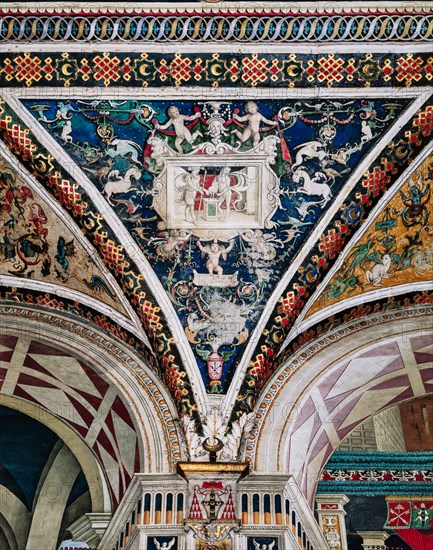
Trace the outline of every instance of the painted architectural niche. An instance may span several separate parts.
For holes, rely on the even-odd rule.
[[[407,101],[342,99],[248,101],[220,100],[187,101],[95,100],[22,101],[26,107],[72,159],[106,199],[133,237],[162,283],[182,324],[208,391],[213,394],[225,392],[252,332],[265,307],[267,300],[300,248],[350,177],[355,167],[408,104]],[[360,207],[354,214],[356,223],[363,214]]]

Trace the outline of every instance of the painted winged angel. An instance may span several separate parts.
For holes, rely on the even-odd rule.
[[[273,543],[265,544],[261,544],[259,543],[255,540],[253,540],[254,548],[257,550],[272,550],[275,544],[275,541],[271,542]]]
[[[160,543],[157,539],[154,538],[153,541],[155,546],[157,550],[168,550],[173,546],[175,542],[175,538],[173,538],[168,542],[164,542]]]

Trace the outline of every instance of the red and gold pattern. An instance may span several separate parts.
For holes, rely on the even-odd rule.
[[[178,365],[179,358],[170,351],[174,344],[170,331],[151,292],[146,288],[143,277],[135,272],[132,262],[129,262],[122,246],[118,244],[110,236],[110,232],[100,214],[95,214],[95,210],[90,210],[90,204],[83,201],[77,211],[76,207],[80,202],[81,193],[78,184],[70,182],[55,161],[30,137],[30,132],[12,121],[12,117],[6,114],[4,102],[0,106],[0,128],[2,136],[10,148],[40,182],[46,185],[55,196],[61,205],[66,208],[81,226],[85,234],[96,247],[105,263],[117,280],[127,296],[131,296],[131,303],[139,315],[147,331],[155,352],[159,360],[161,377],[165,381],[173,396],[181,414],[195,414],[196,407],[187,376],[182,366]],[[41,170],[41,162],[51,166],[56,176],[52,177],[46,170]]]
[[[6,58],[3,70],[6,76],[6,80],[10,80],[15,79],[19,82],[24,82],[27,87],[31,87],[35,83],[39,82],[43,79],[48,82],[52,81],[54,71],[53,60],[49,57],[42,60],[41,58],[28,52],[19,55],[12,60]]]
[[[423,60],[420,56],[414,58],[412,54],[408,54],[406,57],[402,57],[397,60],[397,81],[407,86],[411,86],[413,82],[418,82],[422,78],[423,66]],[[427,77],[429,81],[433,77],[433,73],[432,68],[428,64],[427,69]]]
[[[320,238],[319,249],[325,257],[332,259],[336,257],[342,249],[345,243],[345,235],[347,232],[347,226],[344,224],[338,224],[336,229],[330,229],[325,236],[323,233]]]
[[[313,82],[316,78],[319,83],[324,83],[328,86],[341,83],[344,80],[345,76],[343,71],[345,63],[342,58],[335,58],[334,54],[331,54],[325,58],[320,58],[317,63],[317,64],[312,60],[308,62],[308,67],[307,71],[309,74],[308,81]],[[353,61],[350,61],[350,65],[353,66]]]
[[[108,86],[117,82],[122,78],[127,81],[129,80],[130,62],[129,57],[122,62],[117,56],[111,56],[107,53],[103,53],[102,56],[96,56],[94,59],[94,79],[97,81],[103,81],[105,86]]]
[[[391,180],[391,176],[393,168],[392,163],[388,163],[385,159],[381,159],[381,161],[383,168],[379,166],[375,166],[371,172],[367,171],[364,177],[362,185],[367,191],[366,197],[370,196],[377,197],[382,194],[389,184]]]
[[[294,278],[280,298],[272,316],[265,329],[252,356],[243,386],[234,411],[239,410],[244,397],[263,388],[279,363],[275,361],[279,348],[306,302],[310,294],[320,279],[319,273],[325,274],[325,267],[329,268],[346,243],[351,233],[348,229],[343,216],[336,220],[324,231],[317,248],[320,255],[313,249],[298,270],[298,276]],[[433,105],[428,105],[419,110],[408,126],[401,131],[396,141],[389,144],[381,158],[365,173],[360,186],[365,189],[365,193],[357,192],[356,200],[366,212],[405,168],[409,159],[413,159],[418,149],[427,143],[433,130]],[[339,211],[343,213],[353,202],[349,198]],[[308,283],[311,289],[305,284],[300,284],[301,280]],[[308,276],[308,270],[314,275]]]
[[[433,56],[426,54],[403,54],[399,56],[371,54],[322,54],[313,57],[301,54],[224,54],[220,53],[198,54],[168,53],[164,55],[149,53],[133,53],[127,54],[107,52],[85,55],[65,52],[46,54],[28,52],[23,54],[4,54],[0,56],[0,82],[7,86],[37,87],[50,85],[67,87],[96,85],[111,86],[137,86],[148,87],[171,83],[176,86],[231,86],[240,85],[253,87],[266,85],[271,86],[276,85],[285,87],[304,86],[359,86],[370,87],[395,85],[408,87],[429,85],[433,79]]]
[[[25,159],[30,159],[32,155],[37,149],[32,143],[28,136],[30,131],[27,129],[22,130],[20,126],[12,122],[12,116],[6,116],[0,120],[0,128],[4,133],[4,139],[6,143],[14,153],[20,151]],[[4,102],[0,100],[0,109]]]

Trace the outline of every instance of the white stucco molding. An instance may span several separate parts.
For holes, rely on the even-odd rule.
[[[210,0],[209,2],[160,2],[156,3],[132,1],[112,4],[108,3],[76,2],[61,1],[56,3],[51,1],[41,2],[2,2],[2,10],[7,13],[72,13],[81,13],[134,14],[138,12],[161,13],[176,13],[180,11],[186,13],[214,12],[235,13],[243,12],[251,14],[267,12],[274,13],[297,13],[301,14],[334,13],[423,13],[433,8],[433,2],[427,1],[422,3],[398,0],[394,2],[387,0],[361,0],[355,4],[349,1],[321,2],[306,1],[301,3],[297,2],[268,1],[257,4],[252,1],[239,1],[235,2],[227,1]]]

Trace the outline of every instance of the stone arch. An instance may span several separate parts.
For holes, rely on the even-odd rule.
[[[3,307],[0,329],[2,338],[4,381],[0,390],[1,400],[34,407],[50,420],[50,425],[63,433],[65,429],[84,445],[96,461],[106,482],[114,509],[120,501],[135,471],[148,472],[171,472],[173,461],[182,458],[182,449],[176,425],[177,413],[170,396],[155,374],[131,348],[96,328],[58,312],[37,310],[28,306]],[[91,391],[92,384],[103,388],[101,395]],[[121,480],[118,487],[113,487],[113,481],[120,472]],[[11,364],[15,367],[13,376],[8,377],[8,368]],[[122,469],[114,471],[119,462]],[[131,453],[131,445],[135,445],[135,452]],[[109,470],[113,471],[110,479]]]
[[[54,451],[55,457],[41,480],[40,487],[32,513],[32,519],[26,544],[26,550],[38,550],[42,547],[55,548],[61,525],[62,518],[67,506],[68,498],[74,483],[80,471],[80,465],[73,454],[65,444],[59,444]]]
[[[10,491],[3,485],[0,488],[0,494],[2,505],[2,513],[0,513],[0,532],[9,546],[10,550],[17,550],[24,547],[29,524],[29,514],[23,503]]]
[[[346,324],[321,335],[303,347],[277,372],[264,391],[256,407],[256,424],[245,445],[245,458],[253,462],[255,470],[261,473],[287,473],[293,475],[307,500],[312,502],[320,472],[332,453],[349,433],[367,418],[392,405],[433,391],[433,351],[432,309],[420,307],[373,315]]]
[[[98,512],[111,512],[111,506],[108,488],[102,468],[98,463],[95,456],[82,439],[73,429],[51,412],[44,408],[34,403],[27,402],[12,396],[0,395],[0,405],[19,411],[36,420],[54,432],[67,446],[79,464],[86,478],[89,488],[92,505],[92,509]]]

